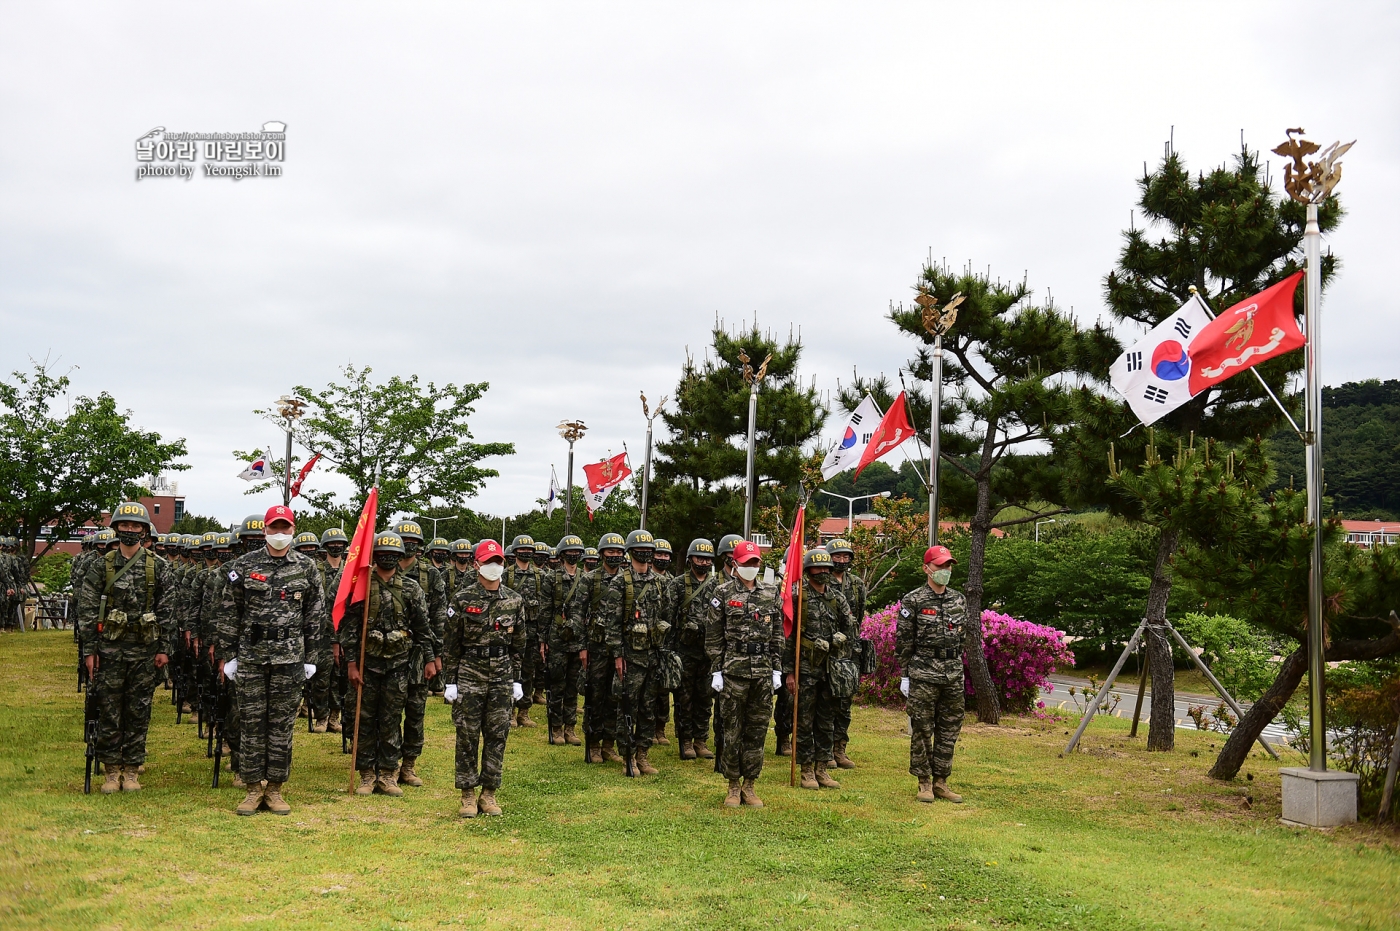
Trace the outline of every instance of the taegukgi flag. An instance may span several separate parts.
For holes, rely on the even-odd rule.
[[[1212,321],[1202,302],[1194,296],[1119,357],[1110,368],[1110,383],[1127,401],[1132,410],[1145,425],[1149,425],[1190,400],[1193,396],[1190,377],[1192,364],[1189,348],[1192,338]]]
[[[867,394],[849,419],[841,439],[825,458],[822,465],[823,480],[830,480],[833,476],[857,466],[882,415],[872,396]]]
[[[553,512],[561,505],[562,491],[559,485],[556,474],[552,466],[549,494],[545,504],[547,518],[552,516]]]
[[[239,473],[238,477],[248,481],[260,481],[268,478],[269,474],[271,458],[270,454],[265,454],[254,459],[243,471]]]

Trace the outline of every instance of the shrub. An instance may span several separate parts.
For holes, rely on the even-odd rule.
[[[1236,700],[1253,702],[1260,698],[1277,676],[1280,664],[1272,659],[1279,649],[1269,637],[1245,621],[1225,615],[1208,616],[1200,613],[1186,613],[1174,625],[1191,646],[1200,650],[1202,660]],[[1173,654],[1177,666],[1184,666],[1190,660],[1174,641]]]
[[[895,651],[895,635],[897,615],[901,602],[895,603],[864,618],[861,628],[861,636],[874,644],[877,660],[877,672],[862,677],[855,700],[863,704],[874,704],[884,706],[900,706],[904,700],[898,689],[901,675]]]

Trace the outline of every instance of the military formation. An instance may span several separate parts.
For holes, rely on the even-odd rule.
[[[29,558],[20,552],[19,540],[12,536],[0,537],[0,613],[0,629],[16,629],[22,624],[21,615],[30,581],[31,564]]]
[[[462,818],[499,815],[506,743],[512,730],[536,727],[534,705],[543,705],[549,745],[581,747],[587,764],[616,764],[629,776],[653,776],[672,719],[679,761],[709,760],[728,783],[724,807],[763,807],[758,791],[769,728],[776,730],[776,755],[795,754],[804,790],[838,789],[837,772],[857,768],[849,754],[851,703],[862,672],[874,672],[874,647],[859,635],[868,592],[842,539],[805,551],[792,599],[797,617],[785,618],[783,586],[763,577],[760,547],[736,535],[691,541],[672,572],[673,547],[644,530],[603,534],[593,548],[571,533],[552,547],[520,534],[511,542],[427,539],[418,523],[404,520],[374,536],[368,584],[348,588],[338,624],[331,620],[350,541],[342,529],[297,534],[292,509],[277,505],[231,532],[158,535],[143,505],[124,501],[72,564],[80,679],[89,688],[89,751],[103,772],[102,793],[139,792],[153,698],[162,681],[171,688],[178,722],[189,716],[214,763],[214,786],[226,756],[235,786],[247,792],[236,813],[291,812],[283,791],[292,770],[292,736],[300,714],[311,734],[338,734],[358,773],[355,794],[397,796],[424,784],[416,764],[424,749],[427,702],[436,693],[449,705],[456,733],[455,776]],[[923,557],[927,582],[903,598],[895,636],[911,728],[910,765],[919,801],[962,801],[947,785],[964,711],[963,652],[966,600],[948,585],[954,559],[946,547],[932,546]],[[0,581],[8,598],[20,564],[7,553]]]

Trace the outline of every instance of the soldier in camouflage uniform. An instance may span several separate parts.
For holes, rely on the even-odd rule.
[[[450,542],[451,556],[444,570],[444,578],[450,601],[456,591],[468,584],[472,584],[476,576],[473,551],[475,545],[469,540],[462,538]]]
[[[592,572],[598,568],[601,563],[601,557],[600,552],[597,547],[586,547],[582,562],[586,572]]]
[[[750,541],[741,541],[734,550],[735,578],[711,588],[705,642],[711,673],[710,688],[720,694],[720,720],[724,733],[721,766],[729,784],[725,807],[764,806],[754,787],[764,762],[764,748],[775,692],[781,688],[781,663],[783,636],[781,607],[776,588],[757,581],[762,556],[757,545]]]
[[[671,610],[673,649],[680,655],[683,670],[681,686],[675,693],[676,733],[679,745],[679,755],[682,760],[713,759],[714,755],[706,745],[709,733],[711,709],[714,695],[711,685],[711,661],[706,651],[706,628],[712,589],[716,583],[713,575],[714,545],[708,539],[698,538],[691,542],[687,550],[687,572],[667,581],[667,595]]]
[[[273,506],[263,517],[264,547],[246,553],[219,569],[222,582],[215,590],[215,652],[224,674],[237,682],[239,729],[238,774],[248,793],[236,809],[237,815],[252,815],[264,806],[274,814],[285,815],[291,812],[280,791],[290,774],[293,730],[305,683],[327,659],[317,653],[325,617],[323,590],[312,558],[293,549],[294,513],[286,506]]]
[[[347,689],[346,664],[341,654],[334,627],[329,619],[338,588],[341,569],[350,542],[341,528],[333,527],[324,531],[320,538],[323,561],[321,566],[324,585],[324,596],[328,622],[323,626],[322,656],[330,655],[332,661],[331,677],[326,699],[328,714],[325,723],[325,730],[330,733],[342,733],[342,710]],[[320,728],[319,723],[312,728]]]
[[[503,584],[504,553],[496,540],[485,541],[476,548],[477,581],[458,590],[453,598],[445,636],[444,655],[447,680],[445,696],[453,705],[452,717],[457,730],[455,784],[463,793],[459,816],[473,818],[478,812],[493,816],[503,814],[494,796],[502,781],[504,751],[511,726],[512,706],[525,696],[520,678],[527,641],[524,602],[520,595]]]
[[[141,545],[153,527],[143,504],[123,501],[111,514],[118,546],[90,566],[84,577],[78,601],[81,646],[89,680],[95,683],[99,705],[96,744],[97,759],[106,771],[101,792],[140,791],[138,770],[144,762],[152,702],[159,672],[167,663],[175,632],[173,620],[174,584],[167,565]]]
[[[515,724],[521,727],[536,727],[529,715],[538,678],[542,681],[545,674],[545,662],[542,652],[540,633],[541,624],[548,622],[542,618],[552,601],[552,588],[548,571],[535,565],[534,556],[539,548],[530,536],[522,534],[516,536],[504,553],[512,558],[505,575],[505,585],[520,595],[524,601],[526,618],[527,650],[522,662],[521,681],[526,695],[516,703]]]
[[[849,542],[838,537],[824,547],[831,556],[833,568],[831,578],[833,587],[840,591],[849,606],[856,625],[856,637],[851,640],[852,651],[859,666],[859,652],[866,648],[859,636],[860,626],[864,620],[868,593],[865,582],[852,568],[854,551]],[[856,765],[847,754],[853,697],[837,698],[837,706],[833,747],[833,758],[827,762],[842,769],[854,769]]]
[[[666,735],[666,725],[670,718],[671,698],[671,691],[659,688],[657,692],[654,711],[655,729],[653,739],[653,746],[669,746],[669,741]],[[656,546],[652,564],[652,572],[661,580],[668,591],[671,578],[670,568],[673,556],[673,551],[670,542],[660,538],[655,539]]]
[[[77,610],[86,578],[96,565],[102,562],[106,552],[116,547],[116,533],[110,528],[102,528],[91,536],[93,543],[89,559],[79,568],[75,567],[70,573],[70,585],[73,595],[75,618],[75,641],[78,645],[80,661],[88,654],[84,652],[82,623],[78,623]]]
[[[626,538],[625,551],[631,565],[618,573],[607,586],[601,611],[607,623],[607,641],[623,694],[619,703],[618,740],[624,747],[624,763],[629,752],[633,755],[636,771],[643,775],[654,775],[658,772],[648,759],[655,729],[655,693],[660,690],[661,649],[669,644],[671,627],[664,583],[651,570],[650,564],[654,551],[654,538],[646,531],[634,530]],[[635,717],[631,733],[627,732],[625,719],[628,712]]]
[[[601,535],[596,551],[602,554],[600,564],[589,572],[580,584],[570,607],[571,617],[582,619],[587,631],[587,660],[582,663],[587,682],[584,715],[584,728],[589,762],[622,762],[622,758],[614,749],[617,721],[617,706],[612,687],[615,667],[608,643],[607,618],[603,608],[603,598],[612,580],[617,577],[626,561],[624,538],[615,532]]]
[[[555,549],[547,544],[541,542],[536,544],[536,549],[532,561],[547,583],[550,590],[549,598],[541,602],[535,630],[541,646],[536,663],[533,690],[529,693],[533,705],[547,705],[548,663],[546,641],[546,632],[551,623],[550,606],[553,600],[552,590],[558,574],[554,564],[559,561]]]
[[[361,778],[355,794],[368,795],[378,792],[397,797],[404,793],[397,783],[402,753],[402,718],[409,687],[409,656],[425,656],[434,648],[426,598],[417,582],[398,573],[399,563],[405,552],[402,539],[396,533],[384,532],[375,536],[374,550],[375,570],[370,574],[368,632],[362,643],[361,628],[365,624],[363,600],[348,605],[338,631],[342,656],[346,658],[348,679],[357,688],[363,688],[357,731],[358,748],[356,766]],[[347,705],[355,700],[347,695]],[[363,655],[363,673],[359,659]]]
[[[958,804],[963,798],[947,787],[954,751],[964,718],[965,706],[963,659],[967,604],[962,593],[947,587],[955,559],[947,548],[938,544],[928,549],[923,559],[928,582],[903,597],[896,625],[896,651],[904,676],[899,687],[906,697],[912,735],[909,772],[919,781],[917,800],[930,803],[939,797]]]
[[[587,659],[587,632],[583,617],[574,613],[574,603],[587,574],[578,566],[585,549],[582,539],[574,535],[565,535],[556,549],[561,561],[561,569],[553,577],[551,587],[551,603],[543,633],[548,679],[548,719],[551,745],[578,745],[582,742],[576,733],[580,676]]]
[[[442,638],[446,621],[447,595],[445,580],[427,561],[419,558],[424,539],[420,525],[412,521],[401,521],[392,528],[403,541],[406,555],[400,560],[398,576],[415,581],[425,596],[429,619],[430,645],[410,655],[408,667],[410,679],[405,703],[401,768],[397,778],[400,784],[421,787],[423,782],[416,772],[416,763],[424,748],[426,705],[431,689],[430,680],[436,677],[441,661]]]
[[[831,583],[831,557],[823,548],[807,551],[803,559],[800,683],[796,680],[798,637],[796,624],[785,641],[783,668],[788,692],[795,695],[798,714],[796,749],[802,774],[801,788],[840,788],[840,784],[827,773],[827,762],[832,756],[837,699],[833,696],[829,660],[847,657],[854,634],[854,620],[844,598]]]

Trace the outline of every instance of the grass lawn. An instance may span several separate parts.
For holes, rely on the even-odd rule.
[[[679,762],[673,746],[656,750],[660,776],[627,781],[616,766],[586,766],[579,749],[549,747],[542,728],[511,732],[500,818],[459,821],[452,779],[453,730],[444,704],[430,702],[429,747],[419,768],[429,784],[398,799],[347,796],[348,766],[337,736],[297,733],[288,817],[235,817],[236,789],[209,789],[210,767],[189,723],[177,728],[167,692],[157,691],[144,791],[138,795],[82,795],[81,697],[75,692],[71,635],[45,631],[0,636],[0,929],[324,928],[411,929],[443,927],[580,928],[1071,928],[1388,929],[1400,926],[1400,834],[1365,826],[1318,832],[1280,826],[1278,764],[1253,756],[1245,767],[1254,778],[1223,786],[1203,777],[1219,737],[1179,730],[1177,753],[1149,755],[1126,737],[1127,722],[1101,719],[1086,733],[1085,752],[1059,760],[1067,724],[1013,718],[1000,728],[966,727],[952,784],[968,798],[962,806],[916,804],[899,713],[858,708],[851,751],[861,768],[841,775],[842,790],[810,792],[786,788],[787,760],[771,757],[760,786],[765,810],[722,810],[723,783],[706,764]]]

